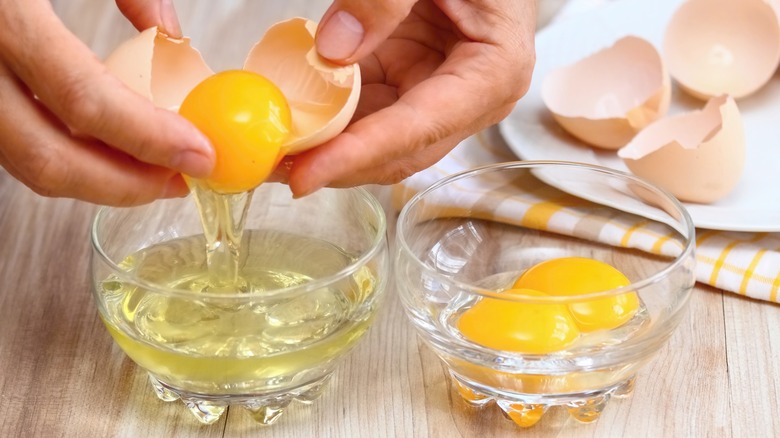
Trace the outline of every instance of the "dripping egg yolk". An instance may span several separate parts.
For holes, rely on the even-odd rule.
[[[210,141],[215,150],[216,162],[212,174],[203,181],[208,188],[219,193],[238,193],[251,190],[267,179],[284,155],[282,147],[291,130],[291,114],[287,100],[279,88],[263,76],[249,71],[231,70],[212,75],[195,86],[185,98],[178,112],[197,127]]]
[[[631,319],[639,308],[639,299],[634,291],[622,294],[573,302],[523,302],[488,297],[484,297],[461,315],[457,323],[458,329],[465,338],[486,347],[500,350],[534,354],[541,354],[563,350],[576,341],[582,333],[616,328]],[[629,285],[630,281],[619,271],[608,264],[592,259],[577,257],[567,257],[544,261],[525,271],[515,282],[512,288],[501,293],[527,296],[573,296],[609,290]]]
[[[536,290],[552,296],[575,296],[595,292],[606,291],[626,286],[632,283],[621,272],[609,264],[593,259],[581,257],[565,257],[542,262],[525,271],[514,283],[513,288],[526,288]],[[623,324],[633,317],[639,308],[639,299],[634,291],[622,294],[570,303],[568,307],[580,330],[584,332],[615,328]]]

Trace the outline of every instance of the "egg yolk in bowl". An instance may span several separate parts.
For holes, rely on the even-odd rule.
[[[457,323],[458,329],[465,338],[486,347],[506,351],[535,354],[541,354],[564,350],[578,340],[582,333],[614,329],[628,322],[639,310],[639,299],[634,291],[611,296],[571,302],[555,302],[547,303],[521,302],[484,297],[463,313]],[[615,289],[632,284],[620,271],[608,264],[592,259],[580,257],[565,257],[545,261],[531,267],[518,277],[511,288],[501,293],[528,296],[574,296]]]

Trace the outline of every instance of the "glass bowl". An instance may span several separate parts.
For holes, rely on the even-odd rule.
[[[567,409],[572,417],[583,422],[595,421],[611,397],[629,395],[638,371],[662,347],[684,316],[694,279],[694,226],[683,206],[668,193],[632,175],[600,167],[574,163],[526,161],[486,166],[446,177],[411,198],[399,215],[397,230],[395,278],[406,313],[424,342],[441,358],[449,370],[452,388],[472,406],[486,406],[495,402],[507,416],[521,427],[533,426],[549,408]],[[623,273],[627,281],[617,286],[575,293],[564,289],[600,279],[598,269],[569,270],[563,260],[593,260],[605,263]],[[540,262],[550,268],[518,278]],[[546,272],[545,282],[527,283],[539,272]],[[588,327],[588,313],[596,322]]]
[[[206,265],[206,242],[195,202],[190,198],[160,200],[148,205],[129,208],[101,208],[94,219],[91,236],[93,248],[92,267],[93,290],[99,314],[117,344],[140,367],[148,372],[153,389],[163,401],[181,400],[202,423],[214,423],[229,405],[239,405],[249,410],[255,420],[270,425],[291,401],[311,402],[321,393],[338,362],[367,331],[384,294],[389,267],[385,214],[375,198],[363,189],[324,189],[302,199],[292,199],[288,186],[266,183],[256,190],[249,206],[240,252],[238,277],[249,282],[250,287],[204,289]]]

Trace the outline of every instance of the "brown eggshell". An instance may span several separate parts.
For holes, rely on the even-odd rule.
[[[269,78],[283,91],[290,105],[293,125],[291,138],[285,146],[286,154],[294,154],[326,142],[342,132],[350,121],[357,106],[361,86],[360,71],[357,64],[343,66],[332,64],[318,55],[314,47],[314,36],[316,32],[316,23],[302,18],[295,18],[273,25],[252,49],[247,57],[244,68]]]
[[[664,34],[663,50],[671,75],[685,91],[696,97],[703,99],[728,94],[737,99],[752,94],[768,82],[773,75],[780,61],[780,26],[775,9],[765,0],[688,0],[677,9],[668,23]]]
[[[169,38],[154,27],[144,31],[121,45],[108,56],[105,63],[109,70],[130,88],[151,100],[159,107],[176,110],[187,94],[194,86],[213,73],[197,50],[191,47],[189,38],[177,39]]]
[[[614,44],[572,64],[553,71],[545,78],[542,88],[542,99],[558,123],[569,133],[590,145],[613,150],[624,146],[643,128],[667,112],[671,96],[671,81],[659,53],[651,43],[639,37],[625,36]]]
[[[725,95],[709,100],[703,109],[660,119],[643,130],[628,144],[617,152],[630,171],[668,190],[682,201],[701,203],[711,203],[730,193],[741,177],[745,161],[745,140],[743,124],[737,105],[731,97]]]

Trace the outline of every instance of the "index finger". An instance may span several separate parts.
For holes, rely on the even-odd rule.
[[[0,50],[8,65],[46,107],[72,130],[97,139],[144,162],[166,167],[197,177],[205,177],[210,174],[214,161],[214,153],[206,137],[187,121],[172,112],[155,107],[151,102],[127,88],[119,80],[109,73],[100,61],[85,45],[69,32],[56,16],[47,1],[33,0],[27,2],[10,2],[5,5],[6,10],[0,17],[7,31],[0,33]]]

